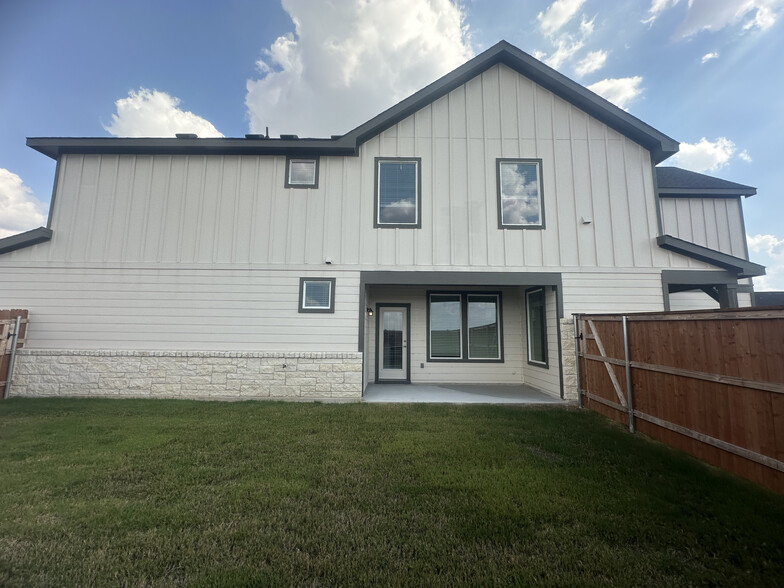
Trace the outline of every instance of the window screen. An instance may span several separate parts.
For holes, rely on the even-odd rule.
[[[417,227],[419,223],[419,164],[418,160],[405,161],[401,160],[377,160],[376,213],[376,226],[390,226]]]
[[[302,278],[300,281],[300,312],[334,312],[334,288],[335,282],[334,278]]]
[[[317,187],[318,164],[318,160],[314,158],[287,158],[286,187],[302,188]]]

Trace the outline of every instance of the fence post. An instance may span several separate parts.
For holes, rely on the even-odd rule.
[[[578,407],[583,408],[582,397],[581,383],[580,362],[580,335],[579,320],[580,314],[572,314],[573,319],[574,337],[576,368],[577,387],[578,395]]]
[[[3,399],[7,399],[10,390],[14,367],[16,351],[21,322],[21,315],[16,317],[15,326],[12,341],[11,352],[10,356],[7,376],[5,386],[3,393]]]
[[[632,386],[628,331],[627,315],[623,315],[622,318],[623,340],[624,350],[624,358],[626,379],[627,399],[629,419],[629,429],[632,434],[635,430],[634,419],[634,412]]]

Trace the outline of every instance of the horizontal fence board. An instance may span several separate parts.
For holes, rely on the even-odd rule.
[[[784,308],[692,311],[670,313],[647,313],[627,315],[631,378],[634,407],[634,427],[641,432],[691,454],[709,463],[726,469],[780,492],[784,492]],[[618,386],[607,373],[611,369],[625,391],[624,368],[622,314],[600,315],[576,315],[580,323],[579,357],[581,396],[584,406],[619,422],[627,423],[628,413],[617,395]]]

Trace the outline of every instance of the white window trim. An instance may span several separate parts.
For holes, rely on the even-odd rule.
[[[299,313],[334,313],[335,299],[335,290],[336,278],[311,277],[300,278],[299,299]],[[308,306],[306,302],[307,298],[306,296],[308,283],[324,283],[329,283],[329,301],[327,306]]]
[[[318,188],[319,161],[319,157],[287,157],[286,162],[286,167],[285,188]],[[313,181],[309,182],[295,182],[291,180],[292,163],[297,163],[300,162],[313,162]]]

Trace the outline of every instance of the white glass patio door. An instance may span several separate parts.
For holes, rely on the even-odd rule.
[[[381,306],[378,310],[379,314],[378,321],[378,343],[377,348],[378,380],[408,381],[408,307],[401,307]]]

